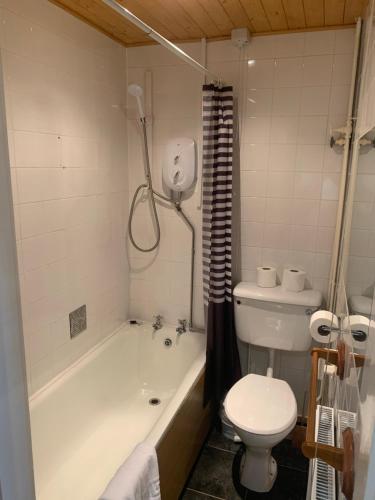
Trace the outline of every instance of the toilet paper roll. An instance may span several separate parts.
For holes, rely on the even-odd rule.
[[[345,317],[342,322],[342,330],[346,333],[350,333],[354,330],[363,331],[368,337],[369,333],[370,320],[366,316],[358,315],[350,315],[349,317]],[[352,338],[352,343],[353,347],[357,350],[365,350],[367,346],[367,340],[363,341],[356,340],[353,336]]]
[[[277,270],[273,267],[257,267],[257,285],[260,287],[268,288],[275,287],[277,278],[276,271]]]
[[[287,291],[296,292],[304,291],[306,273],[304,271],[294,268],[285,268],[283,272],[282,284],[282,288]]]
[[[336,340],[338,335],[338,331],[326,333],[324,327],[331,328],[331,327],[338,328],[339,322],[337,316],[332,313],[328,311],[323,310],[319,310],[312,314],[310,321],[310,331],[312,338],[318,342],[327,344],[332,342]]]

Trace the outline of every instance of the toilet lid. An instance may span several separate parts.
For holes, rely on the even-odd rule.
[[[231,388],[226,397],[224,404],[225,411],[230,421],[238,427],[252,433],[268,435],[285,431],[290,426],[296,421],[297,411],[296,399],[289,385],[285,381],[269,377],[251,374],[244,377]]]

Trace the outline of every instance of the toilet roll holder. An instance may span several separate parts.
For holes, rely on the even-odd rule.
[[[340,332],[343,330],[339,327],[337,327],[325,325],[320,325],[318,328],[318,333],[322,335],[323,336],[327,336],[331,334],[331,332]],[[351,329],[351,332],[353,339],[359,342],[365,342],[367,339],[368,334],[364,331],[359,329]]]

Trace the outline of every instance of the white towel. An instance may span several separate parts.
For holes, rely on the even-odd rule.
[[[101,496],[99,500],[161,500],[160,491],[160,484],[157,457],[155,449],[151,446],[144,442],[137,445],[132,453],[116,473]]]

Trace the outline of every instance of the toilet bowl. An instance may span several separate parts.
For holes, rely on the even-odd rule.
[[[245,445],[246,449],[241,466],[240,479],[242,485],[255,492],[267,492],[273,487],[277,474],[277,464],[271,454],[272,448],[284,439],[295,426],[297,417],[297,405],[295,397],[287,382],[269,377],[251,374],[238,381],[229,391],[224,402],[225,413]]]

